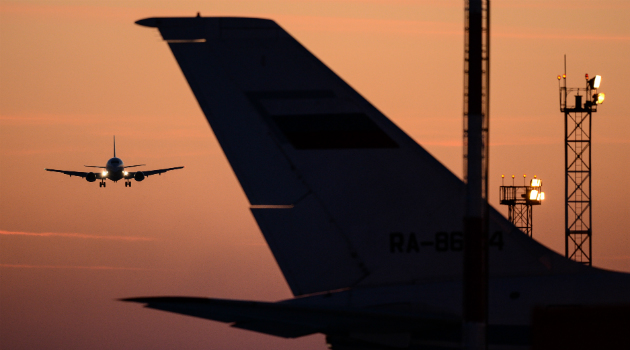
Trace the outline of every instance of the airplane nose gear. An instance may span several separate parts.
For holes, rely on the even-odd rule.
[[[106,183],[103,181],[102,180],[99,184],[99,187],[106,187]]]
[[[126,181],[125,183],[125,187],[131,187],[131,181]]]

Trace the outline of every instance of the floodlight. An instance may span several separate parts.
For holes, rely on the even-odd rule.
[[[596,76],[588,81],[591,88],[594,89],[598,89],[600,85],[601,81],[601,77],[600,75],[596,75]]]
[[[540,187],[541,185],[541,181],[542,180],[538,179],[535,178],[531,180],[530,186],[533,187]]]
[[[539,195],[539,200],[543,200],[545,199],[544,192],[541,192]]]
[[[595,103],[596,104],[602,104],[605,98],[605,94],[603,93],[598,93],[594,95],[593,96],[593,100]]]
[[[538,191],[536,190],[531,190],[529,197],[529,200],[537,200],[538,198]]]

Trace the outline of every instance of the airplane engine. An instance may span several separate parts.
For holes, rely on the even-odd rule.
[[[86,175],[86,179],[88,182],[92,182],[96,181],[96,177],[95,173],[91,172]]]
[[[145,176],[141,171],[139,171],[134,174],[134,179],[139,182],[144,180]]]

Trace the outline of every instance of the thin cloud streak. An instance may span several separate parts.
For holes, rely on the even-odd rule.
[[[529,29],[525,28],[523,32],[513,32],[511,33],[498,31],[494,31],[491,35],[492,37],[501,38],[533,39],[562,40],[583,40],[600,41],[604,40],[617,41],[630,41],[630,36],[617,36],[595,35],[582,35],[560,34],[531,34],[524,31]]]
[[[607,256],[597,257],[597,259],[608,260],[630,260],[630,256],[628,255],[622,255],[620,256],[611,256],[605,257]]]
[[[110,114],[63,114],[41,113],[28,111],[9,114],[0,114],[0,125],[13,126],[40,126],[57,125],[84,126],[107,125],[113,123],[125,123],[134,122],[138,116],[133,114],[112,115]],[[173,115],[172,119],[176,119]]]
[[[558,144],[558,141],[553,139],[547,138],[533,138],[513,139],[506,141],[491,141],[490,144],[491,147],[498,146],[514,146],[537,145],[549,145]],[[457,147],[463,147],[463,139],[449,140],[448,139],[442,140],[425,140],[419,136],[413,138],[422,146],[434,146]]]
[[[38,126],[45,125],[78,125],[85,126],[83,125],[105,124],[104,118],[93,115],[75,115],[71,116],[67,115],[43,114],[34,115],[31,113],[24,113],[26,114],[0,115],[0,123],[5,125],[18,126],[34,125]]]
[[[79,19],[84,20],[92,18],[115,20],[121,20],[126,21],[136,17],[135,12],[149,11],[149,9],[109,6],[102,6],[94,5],[88,6],[82,5],[32,4],[8,3],[4,3],[0,5],[0,13],[10,15],[40,16],[47,17],[65,17],[69,19]]]
[[[588,10],[593,11],[593,2],[588,0],[561,0],[551,1],[541,0],[527,1],[501,0],[494,0],[491,5],[495,8],[532,9],[540,10],[545,9],[562,9],[566,10],[569,6],[574,9]],[[317,0],[312,2],[327,2],[357,4],[374,4],[390,6],[395,5],[403,6],[449,8],[461,9],[461,1],[449,0],[436,1],[432,0]],[[623,1],[618,1],[614,4],[598,4],[598,9],[615,9],[622,10],[630,8],[630,4]]]
[[[244,16],[271,18],[283,26],[288,25],[293,30],[301,30],[325,32],[388,33],[403,35],[439,35],[460,36],[464,33],[462,23],[454,22],[421,21],[386,19],[335,17],[292,15],[286,15],[275,13],[264,13],[253,12],[240,14]],[[27,5],[14,3],[0,6],[0,13],[9,14],[40,15],[49,16],[68,15],[83,18],[90,16],[103,19],[110,19],[114,17],[127,20],[141,15],[143,9],[134,7],[98,6],[40,5]],[[563,34],[531,33],[531,28],[519,28],[523,30],[516,32],[511,31],[507,32],[495,27],[491,37],[502,38],[531,39],[564,40],[580,40],[599,41],[603,40],[618,41],[630,41],[630,36],[583,35]],[[176,16],[180,11],[175,11],[169,16]],[[222,15],[220,12],[212,15]],[[139,15],[133,15],[136,11]]]
[[[3,150],[0,155],[7,156],[26,156],[41,155],[50,154],[65,153],[69,153],[71,150],[63,150],[59,148],[52,148],[48,149],[25,149],[7,150]]]
[[[111,240],[124,241],[154,241],[158,239],[149,237],[119,236],[106,236],[85,234],[75,233],[54,233],[50,232],[38,233],[29,232],[13,231],[8,231],[0,230],[0,235],[15,236],[43,237],[53,237],[68,238],[91,239]]]
[[[417,139],[413,138],[422,146],[432,146],[453,147],[462,147],[463,142],[461,139],[455,140],[432,141],[430,140],[423,140],[419,138]]]
[[[144,135],[138,136],[137,133],[130,131],[117,133],[116,135],[122,137],[135,140],[158,140],[162,141],[167,140],[177,140],[184,139],[188,140],[193,138],[198,139],[206,138],[209,136],[207,128],[192,127],[186,128],[178,126],[183,123],[179,122],[175,126],[165,131],[155,132],[150,135]],[[98,134],[98,136],[111,137],[111,134],[104,132]],[[173,121],[177,118],[173,117]]]
[[[274,15],[273,19],[282,26],[286,25],[293,30],[302,30],[322,32],[345,32],[368,33],[376,33],[381,34],[385,32],[389,33],[404,34],[432,34],[463,35],[464,31],[460,23],[428,21],[396,20],[364,18],[332,17],[289,15]]]
[[[130,267],[124,267],[102,266],[81,266],[59,265],[37,265],[15,264],[0,264],[0,268],[32,268],[55,269],[73,269],[96,270],[118,270],[141,271],[153,271],[157,270],[162,271],[167,271],[164,269],[138,268]]]
[[[592,11],[594,7],[592,1],[586,0],[579,1],[573,0],[564,0],[548,1],[544,0],[532,1],[518,1],[518,2],[511,0],[496,0],[491,4],[495,8],[528,9],[534,9],[539,11],[545,9],[556,9],[565,10],[570,7],[573,10],[583,10]],[[624,1],[616,1],[616,4],[598,4],[597,8],[600,10],[605,9],[619,10],[621,11],[629,9],[630,7],[628,3]]]
[[[361,18],[284,15],[270,15],[262,17],[272,18],[282,26],[286,25],[293,30],[303,30],[321,32],[343,32],[368,33],[390,33],[402,35],[435,35],[462,36],[464,32],[462,23],[456,22],[421,21],[408,20]],[[587,35],[556,33],[532,33],[532,28],[522,27],[524,28],[495,28],[492,33],[492,37],[499,38],[534,39],[559,40],[586,40],[599,41],[603,40],[618,41],[630,41],[630,36]]]

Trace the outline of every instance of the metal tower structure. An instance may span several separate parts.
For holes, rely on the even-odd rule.
[[[486,349],[486,334],[488,315],[488,213],[487,195],[488,161],[489,100],[490,0],[467,0],[465,10],[464,119],[464,178],[466,182],[466,207],[464,221],[463,284],[463,341],[464,349]]]
[[[573,260],[588,265],[592,265],[592,206],[591,185],[592,181],[591,170],[591,139],[592,113],[597,112],[597,106],[603,102],[605,94],[597,92],[601,81],[601,76],[596,76],[590,80],[586,73],[586,86],[582,88],[566,88],[566,57],[565,55],[565,73],[562,77],[558,75],[560,96],[560,110],[564,113],[565,119],[565,232],[565,256]],[[570,104],[568,100],[574,100],[574,104]]]
[[[530,181],[530,185],[516,186],[513,183],[512,186],[500,186],[500,204],[508,206],[508,220],[514,224],[518,228],[531,237],[533,236],[533,206],[542,204],[542,200],[544,200],[544,192],[542,192],[542,181],[535,177]],[[526,177],[524,174],[524,182]],[[513,181],[514,182],[514,176],[512,176]]]

